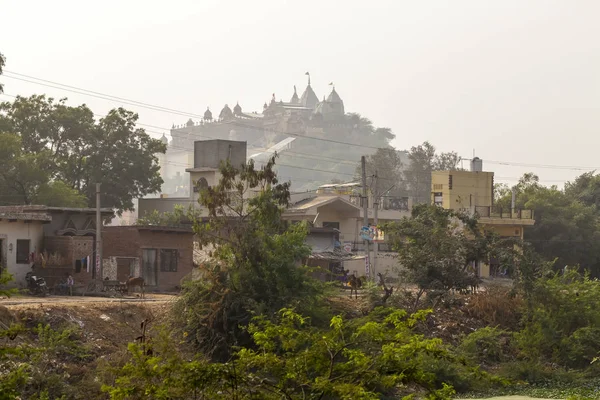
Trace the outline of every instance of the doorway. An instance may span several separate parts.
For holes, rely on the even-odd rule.
[[[126,282],[130,276],[134,276],[134,258],[124,258],[116,257],[117,269],[117,277],[116,277],[119,282]]]
[[[145,285],[152,286],[157,286],[157,249],[142,249],[142,276],[145,282]]]
[[[6,261],[4,255],[5,255],[4,250],[5,241],[4,239],[0,239],[0,273],[6,269],[7,268]]]

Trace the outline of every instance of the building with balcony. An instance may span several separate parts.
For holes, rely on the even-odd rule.
[[[471,162],[471,171],[432,171],[432,178],[431,199],[432,203],[446,209],[466,212],[477,217],[482,229],[493,232],[504,238],[517,238],[522,240],[524,236],[524,229],[529,226],[533,226],[535,222],[533,211],[513,208],[509,209],[502,209],[494,205],[494,173],[483,171],[483,163],[481,159],[475,157]],[[481,262],[479,266],[480,276],[485,277],[490,276],[490,267],[492,274],[497,266],[493,259],[489,263]]]

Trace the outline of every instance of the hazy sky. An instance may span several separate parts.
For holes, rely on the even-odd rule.
[[[328,83],[333,81],[348,111],[360,112],[379,126],[389,126],[397,136],[393,144],[401,150],[428,140],[442,151],[454,150],[466,158],[475,153],[484,160],[484,169],[495,171],[499,181],[512,182],[524,172],[537,172],[544,183],[560,185],[583,170],[498,165],[490,161],[554,165],[600,167],[600,0],[401,1],[249,0],[143,1],[30,1],[0,0],[0,50],[7,58],[6,70],[199,115],[209,106],[216,114],[226,102],[232,107],[237,100],[245,111],[259,111],[272,93],[288,102],[296,84],[300,93],[306,85],[305,71],[311,72],[313,87],[320,98],[330,90]],[[71,104],[86,103],[98,114],[104,114],[117,103],[2,77],[7,95],[46,93],[56,97],[68,97]],[[124,105],[139,112],[140,122],[166,128],[186,121],[187,117]]]

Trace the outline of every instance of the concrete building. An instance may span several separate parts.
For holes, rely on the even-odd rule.
[[[24,276],[31,269],[31,265],[35,265],[37,274],[45,278],[49,287],[51,287],[60,280],[64,278],[65,273],[72,273],[76,282],[83,283],[95,278],[95,270],[84,268],[77,262],[89,256],[91,262],[94,258],[96,230],[96,208],[75,208],[53,207],[34,205],[26,205],[22,206],[0,206],[0,214],[11,215],[16,219],[28,220],[32,221],[37,220],[45,222],[40,226],[41,232],[40,240],[32,239],[30,243],[30,260],[27,272],[20,271],[15,277],[16,285],[25,286]],[[113,218],[115,212],[111,209],[101,209],[102,218],[105,223]],[[16,226],[7,225],[7,229],[15,230]],[[30,232],[33,224],[29,228]]]
[[[144,278],[148,291],[173,291],[181,287],[181,280],[192,273],[193,265],[193,231],[189,229],[168,227],[144,226],[116,226],[103,229],[103,277],[111,280],[126,281],[129,276],[140,276]]]
[[[313,248],[312,265],[318,265],[333,272],[340,269],[348,270],[358,276],[367,275],[367,263],[369,266],[370,275],[374,277],[379,272],[393,277],[397,266],[395,253],[391,251],[382,233],[370,244],[368,255],[361,234],[364,221],[364,213],[360,195],[362,188],[359,183],[324,184],[314,193],[307,194],[295,202],[283,213],[283,218],[290,221],[308,220],[312,228],[306,242]],[[378,202],[369,191],[367,212],[369,224],[375,226],[375,203],[377,203],[378,225],[399,220],[409,216],[412,205],[411,199],[404,197],[380,196]],[[328,236],[323,234],[328,230],[333,230]]]
[[[524,229],[529,226],[533,226],[535,222],[533,211],[512,208],[508,209],[501,209],[494,206],[494,172],[484,172],[482,159],[474,158],[471,162],[471,171],[432,171],[432,178],[431,199],[432,203],[444,208],[459,211],[463,211],[477,216],[482,229],[492,231],[502,237],[515,237],[522,240],[524,235]],[[485,277],[490,276],[490,264],[482,261],[479,266],[480,276]],[[492,261],[492,270],[495,266]]]
[[[50,223],[51,217],[44,214],[18,212],[0,211],[0,268],[13,275],[13,280],[9,285],[15,287],[26,287],[25,278],[26,273],[31,271],[31,266],[34,264],[35,256],[42,248],[44,233],[44,226]]]
[[[198,202],[200,190],[218,184],[221,176],[219,170],[220,162],[228,160],[234,166],[239,166],[246,163],[247,155],[247,143],[242,141],[218,140],[205,140],[194,142],[194,157],[192,167],[185,170],[185,172],[188,176],[188,184],[192,189],[187,196],[179,197],[163,195],[159,198],[144,198],[138,200],[138,217],[143,217],[148,214],[157,211],[161,213],[168,212],[172,212],[177,205],[185,207],[183,208],[193,207],[203,213]]]

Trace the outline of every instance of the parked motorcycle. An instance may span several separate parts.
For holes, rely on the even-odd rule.
[[[32,272],[28,272],[25,277],[30,294],[34,295],[45,296],[48,294],[48,288],[45,280],[43,277],[35,276]]]

